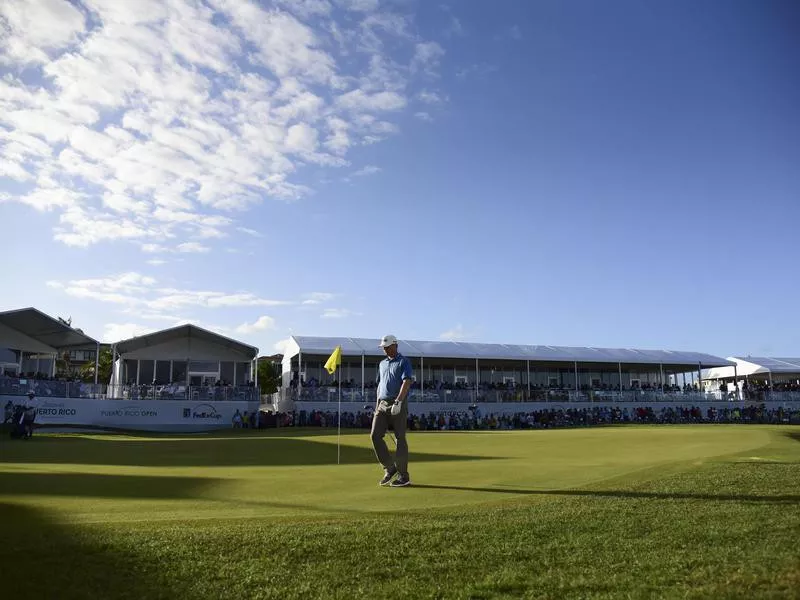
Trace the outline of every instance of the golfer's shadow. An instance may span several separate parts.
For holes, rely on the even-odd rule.
[[[496,493],[513,495],[600,497],[634,499],[654,499],[673,500],[678,499],[697,500],[774,503],[779,504],[786,504],[800,503],[800,495],[757,495],[735,494],[711,494],[676,492],[672,493],[664,492],[631,491],[625,490],[540,490],[520,488],[456,486],[412,483],[414,488]]]

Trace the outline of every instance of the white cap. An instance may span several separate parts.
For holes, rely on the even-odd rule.
[[[385,348],[398,343],[397,338],[393,335],[385,335],[381,340],[379,346]]]

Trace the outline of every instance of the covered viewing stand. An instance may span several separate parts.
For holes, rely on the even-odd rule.
[[[189,386],[213,385],[220,381],[232,386],[242,386],[251,381],[257,387],[257,376],[256,360],[259,349],[193,325],[187,324],[176,327],[136,337],[116,343],[112,347],[114,365],[111,382],[111,386],[132,385],[155,385],[178,384]]]
[[[749,382],[757,382],[762,381],[768,384],[771,388],[777,384],[787,383],[800,385],[800,358],[796,357],[791,358],[783,357],[754,357],[750,356],[744,357],[732,356],[727,359],[732,362],[733,366],[713,368],[704,371],[704,379],[711,385],[719,386],[723,382],[736,384],[740,379]]]
[[[401,340],[398,348],[400,353],[411,359],[417,384],[422,395],[431,382],[473,389],[489,385],[510,385],[529,394],[536,389],[584,390],[598,387],[628,389],[638,386],[676,386],[692,384],[702,388],[703,369],[718,367],[737,367],[733,361],[703,353],[654,350],[471,343]],[[374,382],[378,363],[384,356],[377,339],[293,336],[289,339],[283,361],[283,388],[296,387],[301,390],[310,383],[320,386],[330,385],[331,378],[321,367],[336,346],[342,346],[342,368],[335,374],[363,391]]]
[[[24,374],[25,354],[31,360],[36,357],[36,373],[41,372],[41,356],[48,361],[48,376],[52,378],[56,376],[56,361],[60,353],[71,350],[95,350],[94,382],[97,383],[100,345],[98,341],[59,320],[49,316],[34,308],[27,308],[0,312],[0,349],[5,348],[14,353],[17,363],[3,362],[3,370],[14,370],[17,376]]]

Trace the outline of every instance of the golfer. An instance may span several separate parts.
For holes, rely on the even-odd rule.
[[[407,419],[408,411],[406,401],[412,382],[412,369],[410,361],[398,352],[398,341],[394,335],[385,335],[379,343],[387,357],[379,363],[377,399],[371,430],[371,440],[378,460],[385,470],[384,476],[379,482],[381,486],[402,487],[410,485],[408,470],[408,446],[406,438]],[[396,454],[393,462],[384,437],[391,423],[396,439]]]
[[[22,423],[24,430],[24,438],[32,438],[33,429],[38,407],[38,403],[35,394],[32,390],[28,394],[28,400],[25,405],[22,419]]]

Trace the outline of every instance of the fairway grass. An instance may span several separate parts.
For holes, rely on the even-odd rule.
[[[800,597],[800,428],[788,426],[696,425],[688,426],[633,426],[543,431],[410,433],[412,488],[378,488],[380,474],[366,432],[342,434],[341,465],[337,465],[336,435],[326,430],[233,431],[200,435],[43,434],[27,442],[0,439],[0,564],[3,590],[12,598],[487,598],[514,597],[547,598],[791,598]]]

